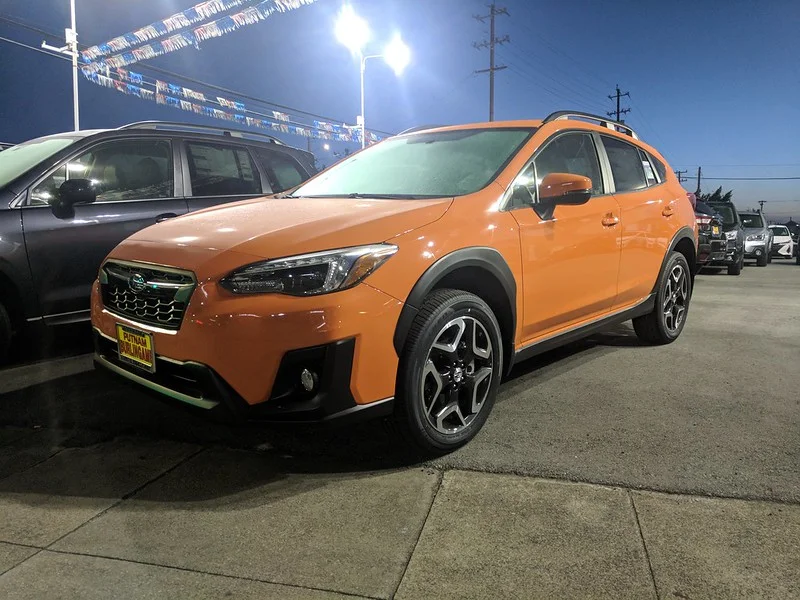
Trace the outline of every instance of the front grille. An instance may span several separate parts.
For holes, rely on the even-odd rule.
[[[103,303],[108,310],[141,323],[176,330],[180,328],[189,300],[196,284],[193,274],[189,272],[163,268],[144,264],[110,261],[103,265],[100,277]]]

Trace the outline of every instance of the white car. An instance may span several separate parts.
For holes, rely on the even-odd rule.
[[[772,225],[768,227],[772,232],[773,236],[772,251],[772,256],[780,258],[792,258],[794,254],[794,242],[787,227],[783,225]]]

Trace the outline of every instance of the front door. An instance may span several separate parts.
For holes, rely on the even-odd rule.
[[[616,295],[620,256],[619,207],[613,195],[606,195],[594,137],[589,133],[570,132],[558,135],[537,152],[532,162],[517,179],[514,185],[527,185],[535,199],[537,183],[550,173],[572,173],[589,177],[593,183],[593,195],[586,204],[574,206],[557,206],[551,218],[542,218],[531,205],[514,207],[512,213],[520,228],[523,269],[524,308],[523,323],[523,343],[529,343],[537,339],[603,315],[609,311]]]
[[[22,208],[22,218],[31,271],[38,295],[42,314],[46,320],[59,321],[81,320],[88,316],[90,290],[102,261],[115,246],[131,234],[160,220],[187,213],[186,199],[176,196],[172,142],[164,138],[152,139],[139,138],[102,142],[63,164],[31,188],[26,206]],[[98,193],[95,203],[75,206],[71,214],[62,214],[53,210],[51,205],[63,180],[83,178],[92,180]]]

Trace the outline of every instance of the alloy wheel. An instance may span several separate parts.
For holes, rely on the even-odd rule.
[[[490,391],[493,374],[493,347],[486,329],[478,320],[469,316],[462,316],[449,321],[439,332],[427,355],[421,385],[423,411],[429,424],[439,433],[447,435],[457,434],[470,425],[483,408]]]
[[[680,327],[685,317],[687,307],[689,291],[689,284],[687,274],[682,265],[678,264],[673,267],[666,282],[662,307],[665,327],[672,333],[676,332]]]

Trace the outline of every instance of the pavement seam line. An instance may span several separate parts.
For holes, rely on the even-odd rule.
[[[16,475],[19,475],[37,467],[42,464],[64,452],[64,451],[68,449],[67,447],[59,446],[59,449],[54,452],[46,457],[17,472],[13,472],[8,474],[3,477],[0,477],[0,481],[3,481],[7,479]]]
[[[44,551],[44,548],[38,548],[37,552],[34,553],[18,563],[13,565],[7,569],[0,571],[0,579],[7,574]],[[22,546],[18,544],[14,545]],[[30,547],[29,545],[25,547]]]
[[[136,488],[130,492],[123,495],[109,506],[90,518],[68,532],[62,535],[44,547],[44,549],[50,550],[52,546],[78,530],[104,515],[109,511],[116,507],[149,485],[156,482],[170,473],[193,458],[206,450],[206,448],[202,447],[180,460],[175,464]]]
[[[200,570],[182,566],[162,564],[161,563],[82,552],[66,550],[44,548],[40,551],[73,556],[96,558],[100,559],[155,567],[179,571],[258,583],[295,588],[305,590],[317,591],[337,594],[348,597],[367,600],[384,600],[378,597],[361,595],[332,589],[289,583],[278,581],[211,571]]]
[[[531,473],[521,473],[516,471],[504,469],[479,469],[475,467],[464,465],[437,465],[433,463],[424,463],[420,465],[445,473],[451,471],[463,471],[477,473],[511,476],[561,483],[583,484],[609,488],[621,489],[633,492],[645,492],[673,496],[681,496],[693,498],[704,498],[716,500],[730,500],[750,502],[764,502],[796,507],[800,506],[800,502],[791,500],[754,495],[733,495],[715,494],[696,491],[678,491],[638,486],[633,488],[629,484],[618,482],[608,482],[572,477],[566,477],[560,478],[548,475],[539,475]]]
[[[405,578],[407,572],[414,554],[415,553],[431,513],[436,500],[441,489],[445,472],[438,469],[433,469],[437,474],[437,485],[435,490],[429,507],[411,551],[407,562],[399,579],[394,591],[390,597],[394,598],[397,594],[404,578]]]
[[[644,537],[638,512],[631,490],[626,490],[635,519],[637,528],[647,562],[650,577],[657,600],[661,600],[661,595],[658,588],[648,548]]]

